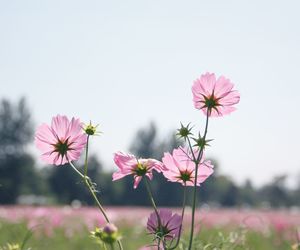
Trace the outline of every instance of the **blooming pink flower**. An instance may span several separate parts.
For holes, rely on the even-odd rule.
[[[195,108],[200,109],[206,114],[213,117],[227,115],[236,109],[232,106],[239,102],[240,98],[239,93],[235,90],[233,90],[234,85],[230,81],[223,76],[221,76],[216,80],[215,74],[206,73],[199,78],[195,80],[193,86],[192,85],[193,100]]]
[[[155,212],[151,213],[148,219],[147,224],[147,230],[151,233],[155,235],[160,237],[164,237],[166,239],[171,240],[178,237],[179,236],[180,228],[182,221],[181,217],[177,214],[172,214],[172,211],[167,209],[162,209],[158,211],[158,212],[161,224],[160,228],[159,225],[157,215]]]
[[[143,176],[146,176],[151,180],[153,176],[152,170],[155,170],[160,173],[163,168],[163,164],[160,162],[154,159],[137,159],[134,155],[130,154],[126,154],[122,152],[118,152],[114,154],[114,160],[115,164],[120,168],[117,172],[113,173],[113,181],[123,178],[125,176],[129,175],[133,175],[134,177],[134,188],[138,188],[137,187],[141,180]]]
[[[41,159],[49,164],[62,165],[71,161],[78,160],[86,144],[87,140],[87,136],[83,132],[81,123],[79,119],[72,118],[70,122],[66,116],[57,115],[57,116],[52,118],[51,126],[44,124],[40,125],[37,130],[35,136],[35,143],[37,147],[42,153]]]
[[[188,154],[186,149],[180,147],[173,150],[173,154],[168,153],[164,153],[164,157],[163,157],[162,161],[165,167],[165,168],[162,172],[167,179],[172,182],[178,182],[184,184],[188,186],[194,186],[195,180],[195,164],[190,158],[190,154]],[[198,171],[197,184],[198,186],[206,180],[213,172],[213,166],[210,161],[206,161],[202,160],[198,167]],[[204,159],[204,157],[201,158]]]

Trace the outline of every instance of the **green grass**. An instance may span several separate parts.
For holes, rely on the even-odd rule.
[[[236,250],[241,249],[245,250],[249,249],[258,250],[291,250],[292,243],[283,239],[278,235],[272,233],[265,235],[261,233],[239,229],[230,229],[222,228],[220,229],[203,229],[197,236],[195,249],[216,250]],[[47,237],[41,227],[35,227],[33,235],[28,239],[25,249],[40,250],[92,250],[101,249],[101,247],[90,237],[87,229],[84,229],[79,232],[64,231],[61,229],[56,229]],[[142,227],[134,227],[124,225],[120,227],[122,230],[124,250],[135,250],[150,243],[151,243],[151,238]],[[4,246],[8,243],[18,243],[21,245],[28,231],[25,224],[11,224],[3,222],[0,222],[0,246]],[[177,249],[184,249],[183,244]],[[185,236],[184,243],[188,237]]]

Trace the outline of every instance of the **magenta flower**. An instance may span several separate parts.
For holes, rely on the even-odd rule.
[[[184,185],[189,186],[194,186],[195,180],[195,163],[191,159],[191,154],[187,153],[187,149],[180,147],[173,150],[173,154],[168,153],[164,153],[164,157],[163,157],[162,161],[165,167],[166,168],[162,171],[164,176],[171,182],[178,182]],[[200,186],[200,183],[203,183],[213,172],[213,166],[210,161],[206,161],[202,160],[198,167],[197,185]]]
[[[113,181],[120,179],[128,175],[133,175],[134,177],[134,188],[137,188],[138,185],[143,177],[144,176],[146,176],[151,180],[153,177],[152,169],[158,172],[161,172],[163,168],[163,164],[160,162],[154,159],[137,159],[134,155],[130,154],[126,154],[122,152],[118,152],[114,154],[114,160],[115,164],[120,168],[117,172],[113,173]]]
[[[215,74],[206,73],[206,74],[201,76],[199,79],[195,80],[193,86],[192,85],[193,100],[195,108],[200,109],[204,112],[204,114],[212,117],[221,116],[228,114],[234,111],[235,109],[234,105],[238,103],[240,99],[239,93],[235,90],[233,90],[234,85],[230,81],[223,76],[220,77],[216,80]]]
[[[66,164],[70,161],[78,160],[86,144],[87,140],[87,136],[83,132],[81,123],[79,119],[72,118],[70,122],[66,116],[56,115],[58,116],[52,118],[51,126],[44,124],[40,125],[37,130],[35,136],[35,143],[37,147],[42,153],[41,159],[49,164],[60,165]]]
[[[168,240],[171,240],[178,237],[180,232],[180,229],[182,221],[181,217],[177,214],[172,214],[172,211],[167,209],[162,209],[158,211],[161,223],[161,227],[159,227],[159,225],[157,215],[155,212],[151,213],[148,219],[147,224],[147,230],[151,233],[155,235],[160,238],[164,238]]]

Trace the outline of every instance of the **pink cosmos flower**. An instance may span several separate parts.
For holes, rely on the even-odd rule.
[[[158,212],[161,223],[161,227],[159,227],[159,225],[157,215],[155,212],[151,213],[148,219],[147,224],[147,230],[151,233],[162,238],[163,237],[168,240],[171,240],[178,237],[179,236],[180,228],[182,221],[181,217],[177,214],[172,214],[172,211],[167,209],[162,209],[158,211]]]
[[[51,126],[44,124],[40,125],[37,130],[35,136],[35,143],[37,147],[42,153],[41,159],[49,164],[60,165],[66,164],[70,161],[78,160],[86,144],[87,140],[87,136],[83,132],[82,128],[82,124],[79,119],[72,118],[70,122],[66,116],[57,115],[57,116],[52,118]]]
[[[152,170],[156,170],[157,172],[161,172],[163,168],[163,164],[160,162],[154,159],[137,159],[134,155],[130,154],[126,154],[122,152],[118,152],[114,154],[114,160],[115,164],[120,168],[117,172],[113,173],[113,181],[120,179],[128,175],[133,175],[134,177],[134,188],[137,188],[138,185],[142,179],[143,176],[146,176],[151,180],[153,176]]]
[[[164,153],[164,157],[163,157],[162,161],[165,167],[166,168],[162,171],[164,176],[171,182],[178,182],[186,185],[187,186],[194,186],[195,180],[195,163],[191,160],[187,150],[181,147],[173,150],[173,154],[168,153]],[[200,186],[200,183],[203,183],[213,172],[213,166],[210,161],[206,161],[202,160],[198,167],[197,185]],[[204,157],[201,158],[204,159]]]
[[[228,114],[236,109],[232,106],[239,102],[240,98],[239,93],[235,90],[233,90],[234,85],[230,81],[223,76],[221,76],[216,80],[215,74],[206,73],[199,78],[195,80],[193,86],[192,85],[193,100],[195,108],[200,109],[205,113],[203,114],[214,117],[221,116]]]

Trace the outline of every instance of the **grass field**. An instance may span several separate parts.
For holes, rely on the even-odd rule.
[[[203,249],[203,245],[211,244],[204,249],[209,250],[226,249],[280,250],[291,250],[293,245],[297,242],[297,227],[300,226],[300,214],[286,211],[277,212],[271,211],[250,211],[228,210],[217,210],[213,211],[203,211],[199,213],[198,218],[196,241],[196,249]],[[71,250],[85,250],[102,249],[89,235],[89,231],[95,227],[103,225],[103,221],[99,217],[97,210],[93,208],[87,208],[73,209],[65,207],[40,208],[26,207],[0,207],[0,246],[10,243],[21,243],[28,232],[28,228],[32,229],[33,234],[26,243],[26,247],[31,249],[56,250],[70,249]],[[122,242],[125,250],[134,250],[139,249],[150,243],[152,239],[150,235],[147,235],[145,228],[147,216],[151,210],[142,208],[134,208],[109,208],[110,215],[118,226],[122,234],[123,238]],[[186,221],[184,231],[184,241],[188,233],[188,221]]]

